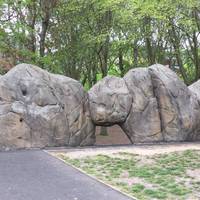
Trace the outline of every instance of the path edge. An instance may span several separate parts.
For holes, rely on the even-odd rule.
[[[53,157],[61,161],[66,165],[68,165],[73,168],[77,170],[83,174],[89,177],[98,182],[100,182],[100,183],[105,185],[116,191],[125,196],[129,197],[131,199],[136,200],[140,200],[138,199],[137,198],[130,195],[129,194],[122,191],[117,188],[116,187],[109,184],[97,178],[96,177],[86,173],[86,172],[79,168],[78,168],[67,162],[63,159],[59,157],[55,156],[50,152],[48,150],[44,150],[42,151]]]

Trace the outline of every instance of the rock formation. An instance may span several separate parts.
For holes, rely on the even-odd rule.
[[[96,85],[89,90],[89,102],[90,106],[91,118],[92,118],[94,123],[98,125],[111,125],[119,123],[123,123],[126,119],[130,110],[132,101],[132,97],[126,85],[125,81],[121,78],[116,77],[112,76],[107,76],[96,84]]]
[[[200,89],[200,81],[197,81],[188,87],[191,92],[191,101],[192,107],[191,111],[192,113],[193,129],[192,133],[189,135],[189,139],[195,141],[195,140],[198,141],[200,140],[200,92],[198,92],[198,89]]]
[[[156,65],[149,68],[150,73],[152,78],[152,82],[154,89],[154,93],[157,99],[159,107],[160,116],[162,133],[164,141],[186,141],[189,135],[193,130],[192,110],[191,97],[191,93],[185,84],[179,79],[177,75],[168,68],[160,65]]]
[[[160,119],[158,107],[157,100],[154,93],[151,77],[149,72],[147,68],[140,68],[134,69],[129,71],[124,77],[127,86],[133,99],[132,104],[129,115],[126,120],[121,126],[124,131],[129,137],[133,143],[144,142],[151,142],[162,141],[161,127],[160,123]]]
[[[155,142],[165,142],[180,141],[197,140],[200,136],[200,124],[200,101],[199,94],[200,82],[189,88],[183,83],[173,71],[166,67],[158,64],[145,68],[139,68],[130,70],[124,77],[123,79],[118,78],[118,79],[111,77],[106,77],[90,89],[89,94],[89,100],[91,113],[91,117],[94,123],[100,125],[112,125],[116,123],[120,125],[132,143]],[[115,99],[120,97],[117,101],[122,98],[123,92],[124,90],[124,100],[120,107],[116,106]],[[118,85],[119,80],[126,83],[123,84],[122,90],[118,90],[119,86]],[[113,113],[117,114],[118,117],[112,117]],[[112,87],[110,87],[110,83],[112,80]],[[130,94],[132,98],[130,102]],[[113,120],[117,118],[119,120]]]
[[[0,149],[7,149],[39,147],[91,145],[95,143],[95,125],[105,126],[120,125],[132,143],[155,142],[186,141],[194,141],[200,139],[200,80],[189,87],[188,87],[181,81],[175,73],[168,68],[158,64],[145,68],[132,69],[122,78],[111,76],[107,76],[96,84],[86,93],[79,82],[67,77],[52,74],[35,66],[26,64],[20,64],[3,76],[0,76]]]
[[[87,93],[85,93],[81,84],[73,79],[59,75],[53,75],[35,66],[26,64],[20,64],[0,78],[0,147],[1,149],[10,148],[26,148],[35,147],[62,146],[69,145],[73,146],[94,144],[94,127],[89,114]]]

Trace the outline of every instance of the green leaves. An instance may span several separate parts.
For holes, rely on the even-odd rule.
[[[94,0],[52,0],[47,6],[45,3],[41,9],[40,0],[24,0],[16,1],[6,0],[4,1],[0,0],[0,52],[6,53],[8,57],[13,57],[15,63],[22,62],[28,62],[36,64],[56,73],[63,73],[68,76],[81,80],[84,84],[90,87],[96,82],[98,78],[110,74],[121,76],[134,66],[139,67],[143,67],[158,62],[163,64],[166,57],[171,59],[173,67],[179,65],[177,72],[182,75],[185,71],[184,79],[188,84],[200,78],[200,54],[199,50],[200,42],[197,37],[200,31],[200,0]],[[44,56],[40,57],[40,51],[42,26],[45,24],[45,17],[49,18],[47,31],[45,37],[44,50],[45,48]]]

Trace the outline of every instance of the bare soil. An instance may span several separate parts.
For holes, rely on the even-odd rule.
[[[174,143],[151,144],[129,145],[131,144],[127,136],[126,135],[119,126],[115,125],[116,126],[108,127],[108,136],[102,136],[98,133],[100,133],[100,127],[97,127],[96,132],[96,147],[73,148],[61,148],[49,149],[50,152],[61,153],[67,153],[67,156],[74,158],[97,155],[100,154],[109,155],[117,153],[122,152],[132,153],[142,155],[148,155],[161,154],[179,151],[184,151],[189,149],[194,150],[200,150],[200,142]],[[97,146],[100,145],[101,147]]]
[[[116,146],[110,147],[112,146],[105,147],[99,147],[73,148],[62,148],[64,149],[59,148],[48,150],[50,152],[54,154],[55,153],[65,153],[68,157],[73,158],[80,158],[88,156],[93,156],[101,154],[111,156],[112,154],[115,155],[116,153],[123,152],[141,155],[149,155],[149,156],[157,154],[162,154],[174,152],[179,152],[187,150],[200,150],[200,143],[166,143],[162,144],[155,144],[149,145],[151,144],[139,145]]]
[[[113,145],[120,144],[124,145],[127,144],[131,144],[130,140],[128,138],[121,128],[117,125],[113,125],[115,126],[107,127],[108,134],[109,135],[105,136],[100,135],[100,127],[97,127],[96,130],[96,145]]]

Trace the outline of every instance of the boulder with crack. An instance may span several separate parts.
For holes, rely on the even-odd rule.
[[[132,106],[128,116],[125,122],[121,126],[124,131],[129,137],[133,143],[151,142],[155,142],[162,141],[163,137],[161,132],[160,119],[158,107],[157,100],[154,93],[151,77],[147,68],[138,68],[129,71],[124,77],[126,84],[133,99]]]
[[[164,66],[157,64],[149,67],[149,72],[151,76],[155,95],[157,99],[160,116],[162,134],[163,136],[163,140],[167,142],[170,141],[187,141],[190,137],[193,131],[194,122],[193,118],[192,95],[190,91],[183,81],[179,79],[175,72]]]
[[[111,77],[109,76],[98,82],[89,92],[89,99],[91,118],[96,125],[110,126],[114,124],[119,124],[131,141],[132,143],[157,142],[164,142],[181,141],[196,140],[199,138],[200,122],[200,94],[199,90],[200,86],[200,82],[188,88],[172,70],[162,65],[157,64],[146,68],[139,68],[131,70],[122,78]]]
[[[125,81],[121,78],[116,77],[112,76],[108,76],[101,80],[90,89],[88,93],[89,95],[89,101],[91,117],[93,121],[96,125],[100,125],[104,126],[123,123],[126,119],[130,110],[131,105],[132,101],[132,97],[126,85]]]
[[[95,140],[94,136],[95,128],[91,120],[88,107],[88,97],[80,83],[70,78],[59,75],[54,75],[35,66],[27,64],[20,64],[11,70],[6,74],[0,77],[0,147],[2,149],[24,148],[39,147],[41,148],[49,146],[63,146],[68,145],[73,146],[94,144]]]
[[[186,141],[194,141],[200,139],[200,80],[189,87],[186,86],[173,71],[166,67],[158,64],[145,68],[132,69],[122,78],[112,76],[108,76],[102,79],[90,89],[88,93],[84,92],[82,85],[77,81],[64,76],[52,74],[35,66],[26,64],[20,64],[3,76],[0,76],[0,149],[13,149],[37,147],[70,146],[91,145],[95,143],[95,125],[105,126],[120,125],[132,143],[157,142]]]
[[[193,126],[193,131],[191,135],[190,133],[190,138],[188,139],[195,141],[199,141],[200,139],[200,81],[197,81],[188,87],[191,92],[191,98],[192,110],[193,116],[192,114]]]

